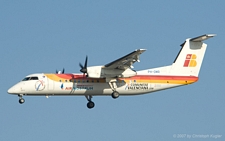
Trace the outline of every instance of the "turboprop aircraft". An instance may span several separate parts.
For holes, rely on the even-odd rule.
[[[86,57],[84,65],[80,64],[80,74],[76,73],[64,73],[64,71],[58,71],[54,74],[44,73],[32,74],[27,76],[18,83],[11,87],[8,91],[9,94],[14,94],[19,96],[19,103],[21,104],[25,102],[23,96],[57,96],[61,95],[66,96],[85,96],[88,102],[87,107],[91,109],[95,106],[94,102],[92,101],[92,97],[95,96],[111,95],[115,99],[123,95],[136,95],[149,93],[185,85],[191,84],[197,81],[203,59],[207,46],[208,45],[202,42],[207,39],[216,36],[213,34],[208,34],[193,38],[189,38],[181,45],[181,49],[174,61],[172,65],[138,71],[133,70],[133,64],[136,62],[140,62],[140,55],[147,50],[145,49],[138,49],[112,62],[102,66],[87,66],[88,57]]]

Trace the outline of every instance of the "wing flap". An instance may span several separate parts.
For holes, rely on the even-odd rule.
[[[138,49],[134,51],[116,60],[105,65],[104,67],[110,69],[117,69],[126,70],[128,68],[132,68],[132,65],[136,62],[140,62],[139,57],[139,55],[143,53],[143,52],[147,50],[145,49]]]

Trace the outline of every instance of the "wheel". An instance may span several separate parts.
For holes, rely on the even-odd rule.
[[[87,107],[90,109],[94,107],[95,106],[94,102],[90,101],[87,103]]]
[[[26,101],[22,98],[20,98],[19,101],[20,104],[22,104]]]
[[[119,97],[119,93],[116,91],[115,90],[112,94],[112,98],[113,98],[115,99]]]

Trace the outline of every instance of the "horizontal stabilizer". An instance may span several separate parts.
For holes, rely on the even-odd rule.
[[[212,37],[216,36],[216,34],[207,34],[200,36],[190,39],[190,41],[196,42],[200,42],[208,39]]]

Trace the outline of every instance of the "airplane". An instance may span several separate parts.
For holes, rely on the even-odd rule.
[[[8,90],[9,94],[19,95],[19,103],[22,104],[25,102],[23,96],[46,96],[47,98],[50,96],[85,96],[88,102],[86,106],[90,109],[96,105],[92,100],[92,96],[104,96],[102,95],[111,96],[115,99],[120,96],[145,94],[176,87],[191,84],[198,81],[198,76],[207,46],[203,41],[215,36],[215,34],[207,34],[193,38],[189,38],[182,44],[179,52],[172,65],[136,71],[132,68],[135,62],[140,62],[140,55],[147,50],[145,49],[138,49],[114,61],[102,66],[87,66],[88,59],[87,55],[84,64],[85,65],[79,64],[81,73],[64,73],[65,70],[61,71],[56,71],[56,73],[42,73],[32,74],[27,76]]]

